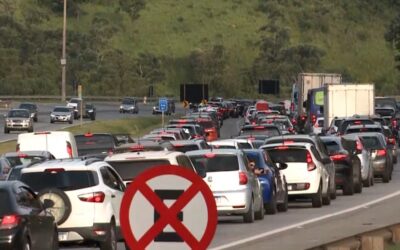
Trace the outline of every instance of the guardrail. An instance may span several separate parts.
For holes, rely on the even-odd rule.
[[[315,247],[308,250],[385,250],[388,245],[393,244],[400,244],[400,223],[395,225],[389,226],[382,229],[367,232],[337,241]]]
[[[3,100],[3,102],[14,100],[61,100],[60,96],[49,95],[35,96],[30,96],[22,95],[16,96],[6,95],[2,95],[1,97],[0,95],[0,100]],[[87,100],[96,101],[121,101],[125,96],[84,96],[83,98]],[[153,102],[157,101],[160,97],[146,97],[147,98],[147,102]],[[135,97],[135,98],[143,103],[144,97]],[[68,96],[67,99],[71,98],[76,96]],[[177,99],[173,97],[169,97],[169,98],[177,100]]]

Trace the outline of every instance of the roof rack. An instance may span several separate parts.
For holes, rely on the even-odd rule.
[[[91,156],[93,157],[88,156],[84,156],[80,158],[84,161],[85,161],[85,166],[87,166],[93,163],[102,161],[102,159],[95,157]]]

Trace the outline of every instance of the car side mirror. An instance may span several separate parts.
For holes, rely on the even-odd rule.
[[[53,200],[49,199],[44,199],[43,203],[43,207],[44,209],[48,209],[54,207],[55,204]]]
[[[278,169],[283,170],[287,168],[288,166],[286,163],[282,162],[277,162],[276,164],[278,168]]]

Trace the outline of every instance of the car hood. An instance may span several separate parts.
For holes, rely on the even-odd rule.
[[[50,114],[55,115],[63,116],[70,115],[72,114],[68,112],[53,112]]]

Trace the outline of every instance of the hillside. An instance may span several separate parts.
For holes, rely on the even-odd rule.
[[[287,93],[294,76],[300,71],[338,72],[343,74],[348,82],[375,82],[379,94],[400,94],[400,87],[397,83],[399,75],[395,68],[394,53],[390,45],[383,38],[389,24],[399,10],[394,0],[375,1],[371,0],[338,1],[320,0],[313,1],[291,0],[201,0],[91,0],[81,1],[69,0],[68,19],[68,95],[72,95],[72,81],[84,84],[84,95],[127,95],[142,96],[147,94],[149,85],[155,86],[155,95],[178,95],[179,84],[191,82],[208,83],[212,93],[228,96],[255,96],[258,78],[279,78],[284,86],[283,90]],[[59,94],[62,20],[62,4],[57,0],[0,0],[0,95],[11,94]]]

